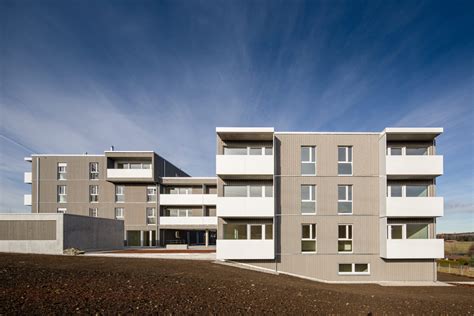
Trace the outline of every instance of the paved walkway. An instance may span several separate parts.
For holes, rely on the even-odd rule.
[[[180,253],[172,252],[174,253],[160,252],[89,252],[84,254],[86,256],[112,257],[131,258],[143,258],[166,259],[170,259],[193,260],[199,260],[214,261],[216,258],[215,252],[192,252]]]

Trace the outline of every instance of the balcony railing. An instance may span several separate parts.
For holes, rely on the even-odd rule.
[[[237,260],[254,259],[274,259],[275,255],[274,244],[274,240],[230,240],[218,239],[216,246],[216,257],[218,260],[231,259]]]
[[[216,210],[219,217],[274,217],[274,201],[273,197],[217,197],[217,206]]]
[[[438,217],[443,216],[444,212],[444,197],[387,197],[386,212],[387,217]]]
[[[216,155],[216,174],[221,175],[235,176],[240,175],[269,175],[267,176],[273,175],[274,171],[274,160],[273,155]]]
[[[427,176],[432,177],[439,176],[443,174],[443,156],[437,155],[422,155],[418,156],[386,156],[386,174],[394,176]]]
[[[216,205],[217,199],[217,194],[160,194],[160,204],[163,205]]]
[[[192,226],[199,225],[208,225],[217,226],[217,217],[213,216],[203,216],[175,217],[161,216],[159,220],[160,222],[159,221],[160,226],[165,225],[170,225],[177,226],[182,225],[187,226],[194,225]]]
[[[153,170],[151,169],[107,169],[107,179],[110,180],[153,180]]]
[[[429,259],[444,258],[444,239],[388,239],[386,241],[385,250],[382,246],[381,257],[388,259]]]

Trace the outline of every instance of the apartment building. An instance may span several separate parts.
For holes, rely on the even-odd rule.
[[[161,246],[177,244],[216,246],[216,259],[239,262],[256,267],[311,279],[335,282],[436,281],[436,259],[444,256],[444,241],[436,239],[436,219],[444,214],[444,200],[436,194],[436,178],[443,174],[443,156],[436,155],[436,138],[443,132],[443,128],[387,128],[381,132],[349,132],[331,133],[309,132],[279,132],[271,128],[216,128],[216,177],[201,178],[191,177],[153,152],[127,152],[109,151],[101,155],[34,155],[25,159],[32,161],[32,173],[25,173],[25,182],[32,183],[32,195],[25,195],[25,203],[31,205],[33,212],[63,212],[125,220],[125,241],[128,246]]]
[[[216,169],[218,185],[217,211],[218,223],[217,258],[223,260],[232,260],[262,268],[313,279],[337,282],[362,282],[400,280],[436,281],[436,259],[444,256],[443,241],[435,239],[436,218],[443,215],[443,197],[436,197],[436,178],[443,174],[443,157],[436,154],[435,138],[443,132],[442,128],[388,128],[380,133],[320,133],[276,132],[271,128],[217,128],[217,146]]]
[[[215,244],[217,223],[215,212],[216,189],[215,178],[193,178],[162,157],[151,151],[132,152],[128,151],[107,151],[102,155],[33,155],[24,159],[31,162],[31,172],[25,172],[25,183],[32,183],[31,194],[26,194],[24,200],[25,205],[31,205],[32,213],[63,213],[124,220],[125,228],[124,242],[128,246],[164,246],[168,244],[207,245]]]

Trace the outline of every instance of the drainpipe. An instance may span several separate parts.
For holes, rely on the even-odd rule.
[[[39,187],[40,183],[39,180],[39,176],[40,162],[39,157],[36,157],[36,208],[38,214],[40,212],[39,205]]]

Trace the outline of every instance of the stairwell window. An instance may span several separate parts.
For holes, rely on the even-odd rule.
[[[123,220],[124,218],[124,208],[122,207],[118,207],[120,208],[115,208],[115,219]]]
[[[352,225],[338,225],[338,252],[341,253],[347,252],[350,253],[353,251],[352,248],[352,241],[353,243],[352,234]]]
[[[99,202],[99,186],[97,185],[90,185],[89,188],[89,200],[91,203],[95,203]]]
[[[57,188],[57,201],[60,203],[65,203],[67,202],[67,198],[66,185],[58,185]]]
[[[148,207],[146,208],[147,220],[147,224],[150,225],[156,224],[156,208],[152,207]]]
[[[58,163],[57,168],[57,179],[60,180],[66,180],[67,176],[67,163]]]
[[[124,192],[124,186],[120,185],[117,185],[115,188],[115,202],[121,203],[125,201]]]
[[[352,175],[352,147],[350,146],[339,146],[338,149],[338,175]]]
[[[156,202],[157,200],[157,188],[154,186],[148,186],[147,189],[147,202]]]
[[[89,165],[89,179],[92,180],[98,180],[99,178],[99,166],[98,162],[90,162]]]
[[[315,253],[316,251],[316,224],[302,224],[302,233],[301,248],[301,252],[304,253]]]
[[[98,217],[98,208],[89,208],[89,216],[92,217]]]
[[[314,185],[301,185],[301,213],[304,214],[315,214],[316,212],[316,186]]]
[[[353,210],[352,209],[352,185],[338,185],[338,214],[344,215],[345,214],[352,214]]]
[[[301,175],[316,175],[316,147],[314,146],[302,146],[301,149]]]
[[[343,275],[349,275],[347,274],[354,275],[369,275],[370,273],[370,264],[366,263],[343,263],[338,265],[338,274]]]

